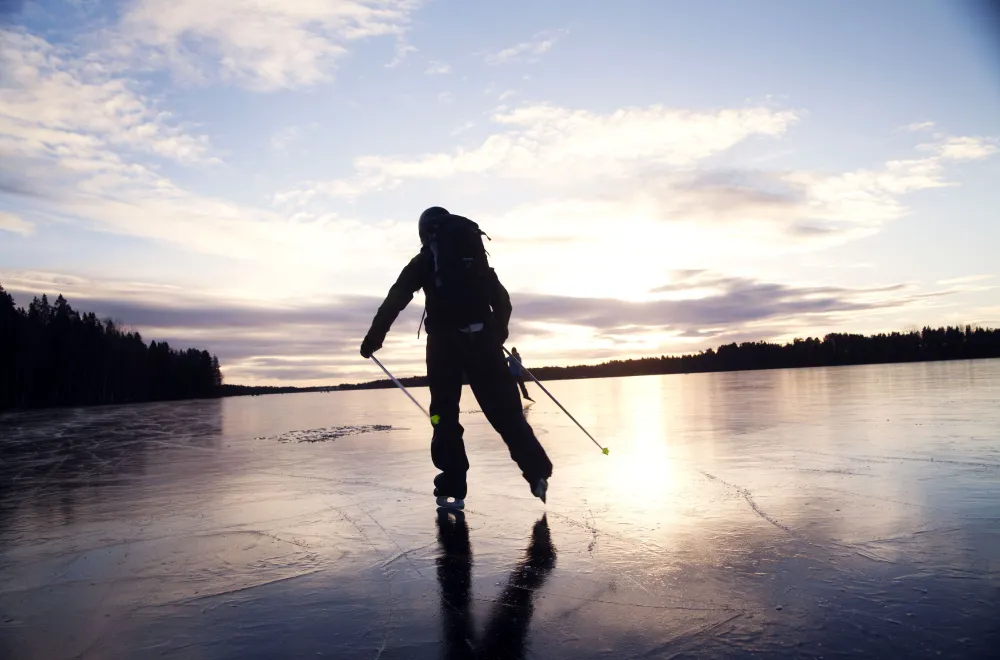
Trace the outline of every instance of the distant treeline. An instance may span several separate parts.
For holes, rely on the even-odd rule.
[[[562,367],[527,367],[540,380],[556,380],[744,370],[832,366],[1000,357],[1000,330],[968,327],[926,328],[918,332],[879,334],[868,336],[856,334],[828,334],[822,340],[817,338],[796,339],[786,344],[759,342],[732,343],[698,353],[674,357],[664,356],[612,361],[596,365],[582,365]],[[395,386],[385,379],[363,383],[335,386],[335,390],[375,389]],[[399,379],[407,386],[427,386],[426,376]]]
[[[274,394],[344,391],[348,390],[379,389],[397,387],[389,380],[386,379],[355,384],[348,384],[328,386],[299,387],[291,386],[252,386],[224,384],[220,389],[221,396],[253,396]],[[427,385],[427,377],[405,377],[398,379],[407,387],[418,387]]]
[[[925,328],[919,332],[879,334],[869,336],[857,334],[828,334],[821,340],[817,338],[796,339],[786,344],[759,342],[732,343],[698,353],[676,357],[661,356],[629,360],[617,360],[597,365],[558,367],[542,367],[530,371],[541,380],[726,371],[833,366],[966,359],[1000,357],[1000,330],[967,327]]]
[[[253,386],[229,384],[223,384],[219,390],[220,396],[252,396],[272,394],[315,392],[333,391],[338,388],[334,386],[297,387],[293,386]]]
[[[27,309],[16,307],[13,298],[0,285],[0,409],[105,404],[218,396],[222,380],[218,360],[207,352],[194,349],[175,351],[165,342],[145,344],[139,333],[124,330],[110,320],[100,320],[92,313],[80,314],[60,295],[52,305],[45,296],[33,299]]]

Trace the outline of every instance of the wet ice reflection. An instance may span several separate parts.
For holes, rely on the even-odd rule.
[[[481,635],[477,630],[471,614],[473,553],[471,547],[468,526],[463,512],[438,510],[437,518],[440,554],[436,561],[440,593],[442,627],[443,657],[451,659],[474,658],[523,658],[534,608],[533,600],[556,564],[556,553],[545,515],[534,524],[530,540],[523,557],[511,572],[501,593],[493,604]]]
[[[429,425],[412,404],[394,390],[249,398],[41,412],[0,417],[0,658],[482,657],[502,643],[506,654],[545,657],[771,656],[989,657],[1000,642],[996,614],[1000,600],[1000,362],[979,362],[556,382],[547,386],[612,453],[603,456],[552,403],[541,399],[525,413],[556,464],[546,516],[466,392],[464,422],[472,469],[465,516],[438,517],[430,494]]]

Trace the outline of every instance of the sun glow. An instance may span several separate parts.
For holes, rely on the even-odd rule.
[[[629,495],[642,502],[660,502],[670,497],[677,487],[677,467],[671,453],[668,417],[664,409],[662,381],[660,377],[621,379],[621,402],[625,404],[619,429],[609,441],[611,463],[608,473],[611,481],[618,484],[628,483]]]

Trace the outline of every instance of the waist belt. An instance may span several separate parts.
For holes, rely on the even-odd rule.
[[[470,334],[483,330],[485,324],[481,323],[474,323],[462,328],[459,328],[459,331]]]

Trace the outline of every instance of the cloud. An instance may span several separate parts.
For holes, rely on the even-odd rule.
[[[640,302],[530,294],[518,296],[518,318],[521,323],[555,323],[584,326],[604,330],[623,326],[639,327],[647,331],[653,328],[686,332],[711,327],[731,328],[736,325],[766,320],[802,320],[810,316],[858,312],[908,304],[918,300],[912,295],[898,296],[907,287],[903,285],[869,288],[852,288],[829,286],[797,286],[759,281],[751,278],[711,276],[680,277],[676,283],[656,288],[654,293],[669,293],[675,296]],[[696,297],[679,296],[675,294],[701,294]]]
[[[754,108],[699,112],[669,108],[657,105],[640,108],[626,108],[603,114],[548,105],[527,105],[512,111],[497,113],[492,121],[503,130],[490,136],[478,147],[416,156],[362,156],[354,160],[355,177],[319,186],[318,192],[341,191],[375,191],[402,181],[418,179],[440,180],[465,175],[488,175],[520,180],[585,184],[596,179],[625,178],[654,167],[685,167],[728,149],[752,136],[776,136],[782,134],[797,118],[793,112]]]
[[[309,86],[329,80],[338,61],[347,55],[349,43],[382,36],[393,36],[400,40],[393,67],[414,49],[399,38],[408,30],[410,14],[421,4],[416,0],[214,0],[208,3],[197,0],[137,0],[126,7],[116,31],[118,51],[137,64],[154,68],[166,67],[183,80],[205,83],[224,81],[260,91]]]
[[[905,283],[863,288],[786,284],[699,270],[672,272],[668,282],[656,288],[654,300],[636,301],[512,292],[514,315],[511,335],[533,355],[533,363],[560,364],[611,358],[689,351],[712,347],[731,338],[768,339],[804,328],[820,327],[822,333],[839,322],[898,309],[915,309],[932,299],[953,295],[961,289],[922,290]],[[356,357],[358,347],[382,298],[378,296],[328,296],[318,300],[257,303],[215,293],[147,283],[100,281],[56,274],[0,272],[0,282],[23,305],[34,295],[63,293],[76,309],[113,317],[141,332],[146,340],[165,340],[176,346],[197,346],[219,355],[229,382],[260,383],[327,384],[380,377]],[[385,345],[401,375],[423,374],[423,340],[415,338],[422,305],[416,300],[399,317]]]
[[[646,170],[665,167],[690,167],[705,158],[720,153],[754,135],[772,136],[780,134],[796,119],[794,112],[752,108],[701,113],[655,106],[623,109],[605,114],[541,105],[530,105],[511,111],[494,114],[493,121],[502,130],[486,138],[478,147],[413,156],[364,156],[354,159],[355,176],[327,181],[308,181],[274,195],[277,205],[303,209],[317,203],[320,196],[352,200],[374,193],[393,190],[409,180],[444,180],[470,176],[487,176],[526,183],[529,187],[560,185],[569,190],[639,177]]]
[[[35,181],[31,181],[25,176],[23,172],[5,172],[0,165],[0,194],[15,195],[30,198],[39,198],[43,199],[47,197],[42,185]]]
[[[273,149],[277,151],[286,151],[289,146],[298,140],[301,134],[300,128],[296,126],[289,126],[278,130],[270,137],[270,144]]]
[[[352,200],[397,189],[411,181],[446,181],[452,187],[478,186],[497,191],[516,190],[506,208],[469,209],[496,240],[518,247],[497,258],[519,287],[529,290],[619,296],[651,284],[659,274],[660,264],[721,266],[750,252],[765,257],[838,245],[873,234],[909,212],[904,195],[954,185],[945,174],[952,163],[987,158],[997,150],[992,138],[949,135],[917,146],[917,157],[888,160],[875,166],[840,172],[722,168],[715,165],[722,153],[755,137],[781,137],[799,117],[792,111],[758,107],[698,112],[653,106],[598,113],[536,103],[493,114],[494,132],[473,148],[406,156],[369,155],[354,159],[355,176],[324,182],[306,182],[278,196],[293,208],[308,207],[326,196]],[[608,277],[590,266],[601,263],[612,273],[631,273],[631,277]],[[573,243],[572,249],[552,251],[552,243]],[[541,272],[532,265],[543,262],[550,266]]]
[[[466,121],[458,126],[450,132],[450,135],[455,136],[459,135],[470,130],[476,126],[475,122],[470,121]]]
[[[430,75],[441,75],[451,73],[451,67],[446,63],[438,61],[431,61],[425,70],[425,74]]]
[[[559,29],[544,31],[537,33],[528,41],[522,42],[494,53],[486,55],[485,60],[489,65],[500,65],[526,61],[531,62],[537,61],[540,56],[550,51],[559,40],[569,34],[569,30]]]
[[[678,353],[695,352],[733,341],[783,341],[795,336],[821,336],[848,322],[854,332],[867,324],[872,331],[898,329],[903,322],[945,298],[962,292],[958,289],[921,291],[914,285],[900,284],[863,288],[794,285],[706,273],[663,292],[667,297],[644,301],[628,301],[600,298],[515,294],[511,334],[528,354],[546,356],[533,362],[560,365]]]
[[[755,136],[776,137],[782,135],[798,118],[794,112],[758,108],[730,109],[713,112],[699,112],[652,106],[641,108],[626,108],[605,114],[546,105],[529,105],[494,115],[493,122],[507,129],[487,137],[479,147],[414,156],[365,156],[355,159],[356,180],[388,182],[418,179],[439,180],[465,175],[494,175],[511,179],[563,183],[587,184],[595,180],[624,179],[671,170],[684,170]],[[828,187],[850,187],[854,182],[898,194],[946,184],[942,177],[944,161],[982,159],[996,152],[994,140],[980,137],[953,137],[918,147],[936,154],[918,159],[888,161],[881,171],[856,171],[840,176],[804,172],[764,175],[785,190],[813,183]],[[764,201],[752,182],[727,187],[733,195],[737,188]],[[728,186],[704,181],[705,187],[718,192]]]
[[[87,60],[76,59],[43,39],[20,30],[0,30],[0,67],[5,73],[5,84],[0,89],[0,150],[7,156],[57,159],[68,168],[113,171],[127,167],[112,148],[147,154],[182,163],[210,163],[208,137],[191,132],[150,99],[138,92],[130,81],[108,73],[104,67]]]
[[[12,213],[0,211],[0,231],[5,231],[19,234],[23,236],[30,236],[34,231],[34,224]]]
[[[44,202],[70,223],[80,223],[91,229],[150,239],[199,253],[229,257],[249,263],[266,264],[279,279],[301,276],[305,269],[319,270],[334,281],[321,286],[358,287],[366,275],[398,268],[398,262],[411,254],[413,227],[392,221],[368,222],[327,213],[320,214],[298,213],[288,215],[188,191],[140,164],[114,160],[106,162],[95,156],[79,156],[69,165],[62,158],[55,162],[34,162],[32,166],[40,178],[51,182],[52,199]],[[380,246],[371,250],[336,251],[340,245]]]
[[[939,281],[938,284],[945,285],[965,285],[992,279],[994,279],[996,276],[992,274],[976,274],[947,279]]]
[[[751,254],[762,260],[797,251],[817,250],[869,236],[908,213],[904,195],[954,185],[946,176],[947,166],[955,160],[944,156],[952,148],[943,146],[923,158],[888,161],[879,167],[839,173],[807,171],[774,171],[731,169],[669,169],[634,162],[631,176],[614,177],[607,168],[604,175],[544,187],[545,196],[496,212],[482,212],[475,217],[499,244],[514,244],[517,251],[497,250],[496,265],[511,277],[513,286],[529,290],[622,297],[634,294],[660,277],[663,264],[720,267]],[[553,242],[572,242],[572,249],[552,249]],[[988,150],[980,148],[975,154],[984,156]],[[531,266],[545,262],[545,270]]]
[[[937,143],[925,145],[921,145],[921,148],[938,153],[942,159],[959,161],[964,160],[981,160],[998,152],[996,140],[982,137],[970,137],[948,137]]]
[[[609,188],[603,198],[615,200],[606,213],[618,218],[640,217],[695,226],[724,225],[728,231],[739,231],[741,241],[757,234],[761,243],[807,242],[829,245],[871,234],[888,222],[904,217],[908,211],[901,198],[914,192],[956,185],[946,177],[946,167],[953,161],[985,159],[996,152],[995,145],[983,138],[951,137],[934,144],[917,147],[933,154],[922,158],[889,160],[880,167],[839,173],[808,171],[722,170],[716,169],[663,172],[654,171]],[[573,204],[572,213],[578,212],[579,204]],[[550,217],[558,210],[549,209]]]
[[[880,168],[843,173],[716,170],[655,173],[612,182],[593,180],[564,192],[558,188],[541,199],[526,201],[497,212],[482,211],[473,215],[494,240],[494,265],[513,289],[574,295],[644,299],[643,289],[654,287],[666,268],[707,267],[716,269],[827,248],[872,235],[909,212],[902,195],[949,185],[941,156],[932,156],[904,166],[891,162]]]
[[[418,52],[418,49],[410,44],[404,38],[398,38],[393,59],[385,65],[385,68],[393,69],[399,66],[405,62],[409,55]]]
[[[322,369],[325,375],[321,382],[334,383],[349,377],[344,374],[363,375],[364,381],[378,377],[376,373],[365,370],[357,351],[382,298],[356,295],[331,295],[310,300],[256,301],[217,291],[193,289],[147,282],[97,280],[57,273],[0,271],[0,284],[13,295],[18,304],[26,305],[33,296],[63,294],[79,312],[94,312],[101,318],[110,318],[140,332],[145,340],[166,341],[176,347],[194,346],[219,355],[228,382],[265,383],[314,381],[309,370]],[[404,345],[402,353],[410,364],[419,365],[422,357],[412,346],[422,307],[417,300],[398,319],[386,346]],[[299,366],[298,375],[286,367]]]
[[[319,195],[347,200],[355,200],[365,195],[397,187],[399,182],[389,181],[380,176],[370,176],[363,178],[356,178],[348,180],[335,180],[323,182],[303,182],[299,188],[281,191],[274,195],[273,202],[277,207],[302,208],[314,203]]]
[[[7,76],[0,90],[0,181],[5,191],[32,195],[50,212],[90,228],[166,242],[194,251],[268,263],[324,268],[333,273],[369,268],[383,258],[369,253],[352,253],[330,260],[330,245],[348,243],[388,245],[395,254],[383,264],[395,269],[395,261],[409,251],[392,222],[368,223],[327,213],[288,215],[190,191],[163,175],[150,156],[197,166],[214,163],[207,137],[196,134],[133,88],[130,82],[59,49],[39,37],[16,31],[0,31],[0,66]],[[287,131],[276,136],[278,145],[289,142],[293,134]]]
[[[914,132],[926,131],[935,127],[935,122],[931,121],[924,121],[920,122],[914,122],[902,127],[902,129],[907,131]]]

